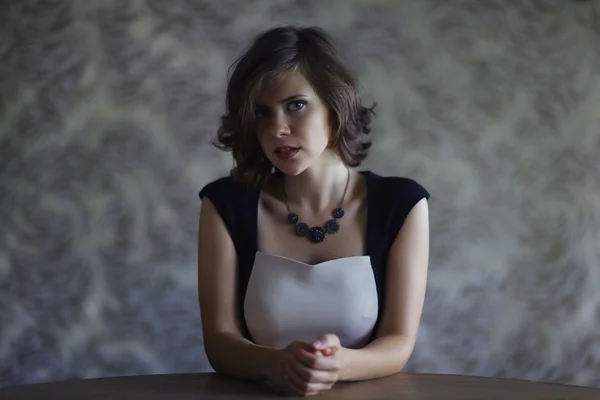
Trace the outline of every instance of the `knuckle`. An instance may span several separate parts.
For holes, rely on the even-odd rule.
[[[307,375],[307,382],[311,382],[315,380],[316,376],[315,372],[313,371],[309,371]]]
[[[297,382],[296,386],[298,387],[296,388],[302,391],[306,389],[308,387],[309,383],[303,380],[301,382]]]

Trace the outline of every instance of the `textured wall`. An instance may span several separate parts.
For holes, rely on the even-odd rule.
[[[428,294],[416,351],[406,370],[525,378],[600,386],[600,162],[597,155],[600,145],[599,26],[591,4],[564,0],[380,1],[200,1],[196,0],[62,1],[11,0],[2,2],[0,19],[0,386],[71,378],[206,370],[208,366],[202,349],[196,286],[195,247],[200,186],[226,173],[232,161],[209,144],[222,108],[227,68],[253,35],[270,26],[290,22],[321,25],[332,33],[359,73],[366,98],[378,101],[374,153],[365,167],[382,174],[399,174],[417,179],[431,191],[432,249]]]

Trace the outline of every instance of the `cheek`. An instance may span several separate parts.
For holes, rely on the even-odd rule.
[[[327,145],[329,141],[330,137],[330,126],[325,116],[321,115],[315,115],[310,121],[310,126],[307,127],[313,140],[318,147],[322,147]]]
[[[261,147],[265,147],[264,146],[267,140],[267,136],[269,136],[265,133],[265,129],[258,124],[255,130],[254,131],[254,135],[256,139],[256,140]]]
[[[263,155],[268,157],[268,153],[270,153],[267,151],[268,145],[266,141],[259,138],[257,138],[257,141],[259,149],[262,151]]]

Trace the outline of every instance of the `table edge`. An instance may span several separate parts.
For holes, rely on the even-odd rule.
[[[107,376],[88,378],[74,378],[59,380],[30,383],[8,386],[0,386],[0,394],[5,390],[17,390],[20,388],[28,388],[49,385],[58,385],[71,383],[73,382],[92,381],[96,382],[106,380],[124,380],[132,378],[137,379],[156,377],[168,378],[169,377],[208,377],[212,376],[234,381],[251,384],[256,382],[240,380],[217,372],[185,372],[183,373],[166,373],[146,374]],[[406,375],[422,377],[454,377],[480,380],[507,381],[547,385],[559,387],[582,389],[586,389],[600,392],[600,388],[598,387],[547,381],[513,377],[498,377],[482,375],[468,374],[438,373],[416,372],[400,372],[400,373],[381,378],[374,379],[370,381],[393,379],[394,375]],[[361,382],[352,382],[356,384]],[[362,382],[369,382],[368,380]]]

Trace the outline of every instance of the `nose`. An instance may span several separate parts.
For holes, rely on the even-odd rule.
[[[285,116],[279,115],[275,114],[277,115],[273,115],[269,122],[268,131],[270,135],[276,138],[281,138],[290,135],[290,129],[289,125]]]

